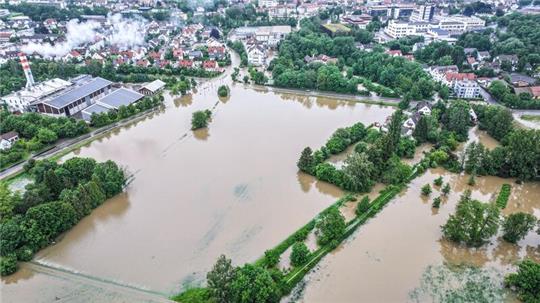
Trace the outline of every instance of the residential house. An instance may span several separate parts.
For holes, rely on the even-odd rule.
[[[514,72],[517,68],[517,64],[518,66],[519,59],[517,55],[500,55],[494,58],[494,62],[496,62],[503,66],[503,64],[510,64],[512,72],[513,70]]]
[[[469,99],[478,98],[480,94],[480,88],[476,80],[476,75],[473,73],[446,73],[446,77],[443,83],[453,90],[453,95],[458,98]]]
[[[516,73],[511,73],[510,76],[510,83],[515,87],[525,87],[534,85],[536,83],[536,79],[522,74]]]
[[[261,45],[257,44],[252,44],[247,47],[247,49],[248,63],[253,65],[256,66],[262,66],[266,64],[267,55],[266,51]]]
[[[166,83],[158,79],[147,84],[139,89],[139,93],[140,93],[147,96],[152,95],[153,95],[164,89]]]
[[[11,148],[11,147],[19,138],[18,133],[14,131],[11,131],[0,135],[0,150],[5,150]]]

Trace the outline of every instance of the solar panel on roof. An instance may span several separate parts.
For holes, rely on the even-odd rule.
[[[123,105],[126,106],[139,100],[145,96],[141,94],[132,90],[127,89],[123,88],[120,88],[107,95],[97,102],[102,103],[112,106],[110,107],[118,108]]]
[[[43,102],[56,108],[62,108],[78,100],[91,94],[112,84],[112,82],[102,78],[97,77],[88,83],[84,84],[50,100]]]

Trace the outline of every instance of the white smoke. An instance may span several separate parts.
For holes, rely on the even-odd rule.
[[[139,20],[129,19],[124,19],[118,14],[109,16],[109,22],[112,26],[108,40],[111,45],[117,46],[121,48],[130,48],[141,45],[144,43],[145,38],[144,34],[145,30],[144,23]]]
[[[102,35],[98,31],[102,26],[98,23],[93,21],[81,22],[75,19],[68,22],[66,26],[66,40],[53,45],[49,43],[40,44],[34,43],[30,43],[22,47],[22,51],[29,54],[36,53],[46,58],[62,57],[66,55],[73,49],[89,43],[97,42],[101,36],[105,36],[108,44],[122,48],[129,48],[144,44],[145,35],[144,22],[139,20],[127,19],[122,18],[120,14],[108,15],[108,22],[111,26],[109,30]],[[103,40],[89,47],[94,50],[104,46]]]
[[[30,54],[37,53],[47,58],[54,57],[61,57],[67,54],[73,49],[86,43],[94,41],[96,38],[96,29],[100,26],[99,23],[93,22],[87,22],[81,23],[75,19],[69,21],[66,26],[66,40],[62,42],[52,45],[49,43],[42,44],[30,43],[22,48],[22,51]]]

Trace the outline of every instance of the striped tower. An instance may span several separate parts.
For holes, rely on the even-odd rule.
[[[34,85],[34,81],[32,73],[30,67],[29,63],[24,53],[20,52],[22,53],[19,53],[19,57],[25,76],[27,81],[26,84],[26,88],[30,88]]]

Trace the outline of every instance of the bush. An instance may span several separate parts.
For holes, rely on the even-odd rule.
[[[437,197],[435,198],[434,199],[432,205],[433,208],[439,208],[441,203],[441,197]]]
[[[504,230],[503,238],[506,242],[515,243],[524,238],[530,230],[532,230],[536,225],[536,217],[533,215],[521,212],[517,212],[509,215],[505,220],[503,224],[503,232]]]
[[[193,113],[192,118],[192,130],[194,130],[202,128],[207,127],[208,123],[208,119],[209,120],[211,116],[211,112],[210,110],[207,110],[203,111],[197,111]]]
[[[265,253],[266,266],[269,267],[273,267],[278,264],[280,259],[280,255],[273,250],[266,250]]]
[[[12,274],[16,272],[18,267],[17,262],[17,257],[14,255],[6,255],[8,256],[1,257],[0,260],[0,275],[2,276],[6,276]]]
[[[446,196],[450,193],[451,189],[449,182],[448,184],[447,182],[443,188],[442,187],[442,192],[444,196]]]
[[[228,86],[224,85],[223,85],[218,88],[218,96],[221,97],[227,97],[229,94],[230,90]]]
[[[443,180],[442,176],[439,177],[434,180],[434,185],[439,186],[441,186],[443,184]]]
[[[505,279],[506,285],[514,290],[518,293],[518,298],[526,303],[533,303],[540,302],[540,264],[535,262],[531,260],[525,260],[519,264],[517,273],[513,273],[508,275]]]
[[[293,245],[292,249],[291,258],[291,265],[296,267],[304,264],[308,261],[310,252],[306,245],[302,242],[298,242]]]
[[[432,190],[430,184],[425,184],[421,189],[422,195],[427,196],[429,196],[431,194]]]
[[[326,245],[334,240],[338,240],[343,234],[346,226],[344,217],[337,208],[334,207],[329,209],[326,213],[322,215],[321,219],[316,223],[317,230],[317,234],[318,238],[317,240],[319,245]]]
[[[357,216],[364,214],[369,208],[370,206],[370,200],[368,196],[364,196],[361,201],[357,204],[356,213]]]
[[[510,196],[511,190],[511,185],[509,184],[503,184],[500,191],[496,201],[496,205],[502,209],[504,209],[506,206]]]

